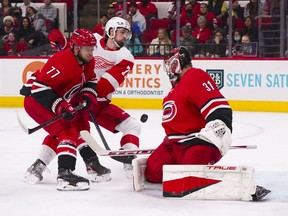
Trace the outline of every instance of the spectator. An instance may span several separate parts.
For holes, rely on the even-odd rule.
[[[232,32],[234,32],[236,29],[239,30],[243,31],[244,27],[244,23],[241,19],[236,17],[237,16],[232,16],[232,25],[230,25],[229,20],[229,19],[226,20],[226,24],[223,29],[224,29],[227,35],[229,34],[229,29],[232,28]]]
[[[197,50],[199,46],[199,42],[196,38],[192,37],[192,29],[190,25],[186,25],[182,27],[182,32],[183,36],[181,37],[179,43],[180,41],[180,46],[184,46],[189,52],[191,56],[194,56],[197,52]]]
[[[241,40],[242,36],[242,32],[239,30],[235,30],[233,34],[233,36],[232,47],[231,52],[233,56],[236,56],[241,54],[242,41]],[[226,54],[228,55],[228,50],[226,50]]]
[[[143,51],[144,51],[140,41],[135,34],[132,28],[131,31],[131,38],[126,41],[126,46],[130,52],[131,52],[134,57],[141,56],[143,55]]]
[[[5,16],[3,20],[3,25],[0,29],[0,33],[1,39],[4,41],[2,42],[7,42],[8,40],[8,35],[11,31],[12,32],[16,35],[18,35],[18,31],[14,27],[14,22],[15,22],[13,17],[11,16]]]
[[[45,20],[49,21],[49,23],[47,27],[48,32],[55,28],[58,28],[59,26],[59,22],[58,11],[57,7],[56,7],[52,4],[52,0],[42,0],[44,1],[44,5],[40,6],[38,12],[43,15],[45,19]]]
[[[194,14],[196,15],[200,13],[200,4],[201,3],[197,2],[197,0],[188,0],[188,3],[185,5],[183,7],[181,11],[181,15],[184,15],[186,12],[186,8],[187,4],[191,4],[192,6],[192,12],[194,16]]]
[[[213,32],[212,31],[208,26],[207,28],[207,21],[205,17],[206,16],[199,16],[197,20],[197,26],[199,26],[195,28],[193,33],[192,36],[199,40],[199,42],[203,44],[208,40],[209,40],[212,35]]]
[[[250,0],[250,2],[246,4],[244,11],[244,15],[245,17],[249,16],[253,19],[256,19],[257,16],[262,15],[263,11],[263,4],[258,0]]]
[[[166,54],[168,54],[171,48],[172,47],[168,45],[172,45],[171,42],[170,37],[169,39],[168,32],[163,28],[159,28],[158,33],[158,37],[153,39],[151,42],[151,45],[149,46],[148,53],[149,56],[163,56]]]
[[[139,2],[137,5],[139,11],[146,19],[146,23],[149,24],[151,19],[157,19],[158,17],[158,10],[155,4],[150,1],[152,0],[142,0],[140,4]]]
[[[30,20],[31,24],[35,29],[35,31],[40,32],[41,32],[46,38],[48,34],[46,25],[44,16],[40,13],[33,7],[32,6],[28,6],[26,9],[26,12],[27,16]]]
[[[70,44],[67,39],[62,33],[61,31],[57,29],[54,29],[49,33],[48,38],[50,45],[53,51],[58,51],[65,50],[70,48]]]
[[[197,17],[201,16],[205,16],[205,17],[207,21],[207,27],[211,28],[213,30],[219,27],[222,27],[222,23],[221,19],[217,19],[214,13],[209,11],[208,10],[208,5],[205,3],[201,3],[200,6],[200,12]]]
[[[137,7],[137,4],[135,2],[131,2],[129,6],[129,12],[132,16],[132,18],[133,22],[137,24],[139,27],[142,34],[145,29],[146,31],[146,20],[144,16],[142,15]]]
[[[19,31],[18,29],[19,41],[21,42],[25,42],[29,44],[29,40],[28,40],[35,31],[35,30],[32,26],[29,18],[27,17],[23,17],[21,23],[20,21]]]
[[[134,23],[132,19],[132,15],[130,14],[126,14],[126,19],[129,23],[133,32],[138,39],[141,40],[142,34],[139,27],[136,23]]]
[[[176,19],[177,14],[176,13],[176,4],[177,0],[175,0],[171,3],[173,4],[170,4],[168,11],[168,15],[167,18],[170,19]],[[181,12],[183,7],[185,4],[185,0],[180,0],[180,9],[179,11]]]
[[[115,12],[115,16],[123,18],[124,16],[124,5],[123,0],[117,0],[117,2],[114,2],[112,3],[115,9],[114,14]],[[128,10],[128,5],[127,3],[126,9]]]
[[[108,20],[108,16],[106,14],[102,14],[100,17],[99,24],[96,24],[93,29],[92,31],[93,33],[97,33],[103,37],[105,37],[105,27]]]
[[[13,7],[11,3],[11,0],[1,0],[0,5],[0,27],[2,27],[3,19],[4,17],[9,15],[10,17],[13,11]]]
[[[278,15],[276,16],[280,15],[280,0],[266,0],[266,2],[265,2],[263,10],[265,11],[265,14],[272,15]]]
[[[11,15],[14,19],[14,27],[17,28],[18,28],[21,22],[22,18],[22,12],[21,8],[15,5],[15,7],[12,7],[11,10],[10,17]]]
[[[22,13],[22,17],[25,17],[26,15],[26,9],[29,5],[30,6],[34,8],[37,9],[37,7],[33,2],[32,4],[31,0],[23,0],[23,3],[19,4],[19,6],[21,9]]]
[[[215,36],[212,39],[207,41],[206,46],[206,57],[217,58],[226,56],[226,52],[227,40],[226,40],[224,31],[220,28],[219,28],[215,30],[213,34]]]
[[[12,4],[11,4],[10,0],[4,0],[1,2],[0,15],[0,21],[1,25],[3,22],[3,18],[8,15],[12,15],[11,14],[13,10]]]
[[[188,23],[190,23],[191,27],[194,29],[196,27],[197,23],[197,14],[194,14],[192,10],[193,6],[192,7],[192,3],[187,3],[185,9],[186,11],[180,15],[180,27],[182,27]]]
[[[4,41],[3,43],[2,39],[0,39],[0,56],[7,56],[7,53],[4,49]]]
[[[216,18],[221,19],[223,25],[227,24],[226,23],[227,15],[228,17],[227,10],[228,10],[227,3],[225,1],[221,0],[209,0],[208,3],[208,11],[213,12],[215,14]]]
[[[242,19],[240,20],[244,20],[244,10],[239,3],[238,0],[232,0],[232,16],[237,16],[235,17]]]
[[[249,56],[256,56],[257,52],[257,47],[255,43],[251,43],[250,39],[248,35],[243,35],[241,40],[242,44],[242,51],[241,49],[242,55]]]
[[[248,35],[252,43],[253,42],[258,42],[258,30],[256,26],[255,27],[254,22],[250,16],[249,16],[245,18],[244,22],[244,26],[243,33],[247,35]]]
[[[116,16],[115,15],[115,9],[113,5],[114,4],[109,4],[107,10],[107,17],[109,21],[112,17]]]
[[[14,32],[10,32],[8,35],[8,41],[4,43],[3,47],[6,52],[7,52],[8,56],[18,56],[22,54],[22,52],[26,51],[27,47],[27,44],[24,42],[18,42],[17,36],[16,36]]]

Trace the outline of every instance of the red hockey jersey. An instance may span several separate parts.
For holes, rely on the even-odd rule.
[[[65,100],[69,100],[72,96],[80,92],[80,91],[84,85],[95,86],[95,90],[97,81],[94,71],[95,60],[93,59],[88,63],[80,66],[71,50],[69,49],[59,52],[55,53],[52,57],[51,56],[41,70],[36,71],[23,87],[22,89],[22,94],[26,96],[30,95],[34,96],[37,101],[49,109],[55,99],[61,97]],[[24,92],[23,90],[23,89],[27,88]]]
[[[209,74],[200,69],[192,68],[185,72],[178,84],[170,91],[163,101],[163,108],[162,125],[169,139],[178,142],[183,142],[187,139],[195,137],[195,134],[205,127],[206,123],[211,120],[220,119],[232,130],[232,111],[228,102],[220,92]]]

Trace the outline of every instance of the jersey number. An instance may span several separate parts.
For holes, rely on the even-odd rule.
[[[201,84],[206,88],[207,91],[211,91],[215,89],[214,88],[210,81],[206,81],[208,82],[206,83]]]
[[[52,69],[47,72],[47,74],[51,74],[51,78],[53,78],[60,74],[60,71],[54,67],[52,65]]]

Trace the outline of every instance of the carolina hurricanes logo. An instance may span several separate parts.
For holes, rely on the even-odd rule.
[[[176,116],[177,112],[177,108],[174,101],[166,101],[163,106],[163,109],[162,122],[168,122],[170,121]]]
[[[78,93],[81,86],[81,84],[80,84],[73,86],[68,92],[67,91],[63,97],[66,101],[67,100],[71,98],[74,94]]]
[[[98,70],[103,70],[108,71],[109,69],[115,65],[115,63],[107,60],[107,59],[104,58],[100,56],[96,56],[94,57],[95,61],[95,69]]]

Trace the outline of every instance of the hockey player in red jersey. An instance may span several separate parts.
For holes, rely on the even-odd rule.
[[[130,36],[130,26],[127,21],[118,17],[111,18],[107,23],[105,30],[107,37],[105,38],[96,33],[94,35],[97,40],[97,46],[92,53],[96,62],[94,72],[95,70],[98,82],[97,86],[98,100],[98,107],[93,112],[98,124],[113,133],[122,132],[122,137],[120,141],[120,147],[124,149],[134,149],[139,147],[139,137],[141,130],[141,123],[132,117],[122,109],[112,104],[111,101],[113,92],[123,83],[125,78],[133,67],[134,63],[134,58],[129,51],[124,45],[126,41]],[[47,166],[55,156],[56,149],[55,140],[51,139],[51,137],[47,137],[44,141],[37,160],[29,167],[24,177],[24,180],[29,183],[35,184],[43,179],[43,173]],[[93,173],[88,170],[90,180],[96,182],[111,180],[110,170],[100,164],[98,166],[94,166]],[[132,164],[123,164],[123,168],[128,178],[132,176]],[[90,152],[89,146],[82,148]]]
[[[180,49],[173,49],[168,57],[164,60],[164,70],[168,75],[172,84],[173,88],[163,100],[163,106],[162,125],[165,131],[166,135],[162,143],[151,155],[147,161],[147,167],[145,173],[147,180],[154,183],[162,183],[162,168],[164,164],[213,164],[220,160],[223,155],[227,152],[231,143],[232,119],[232,111],[227,101],[218,89],[209,74],[200,69],[192,67],[190,56],[186,48],[180,46]],[[199,133],[206,139],[200,139],[195,135]]]
[[[172,85],[172,89],[164,99],[163,104],[162,125],[165,131],[166,135],[163,141],[153,153],[148,157],[144,174],[147,181],[154,183],[162,183],[163,177],[163,165],[212,165],[219,161],[228,151],[231,143],[232,121],[232,110],[227,100],[220,92],[209,74],[200,69],[192,67],[191,58],[187,49],[183,47],[170,50],[170,55],[165,58],[164,63],[164,70],[168,75]],[[250,196],[249,200],[257,201],[266,197],[271,191],[259,186],[254,186],[254,192]],[[134,189],[136,184],[138,189],[144,187],[138,182],[134,180]],[[140,179],[142,178],[134,173],[136,178]],[[219,198],[224,198],[220,194]]]
[[[76,29],[72,34],[70,42],[71,48],[53,55],[46,63],[41,70],[35,72],[31,79],[21,88],[20,93],[25,96],[24,103],[24,107],[27,113],[39,124],[49,120],[58,115],[63,115],[63,118],[44,128],[50,135],[44,139],[54,144],[57,148],[56,152],[58,156],[58,174],[57,178],[58,184],[57,189],[65,191],[70,190],[85,190],[89,189],[89,180],[80,176],[76,175],[72,172],[75,168],[76,163],[77,147],[84,161],[96,160],[94,158],[96,154],[92,151],[82,150],[83,146],[85,145],[85,141],[79,138],[79,130],[84,129],[89,129],[89,123],[87,126],[87,120],[83,119],[83,115],[90,110],[98,108],[96,88],[97,82],[95,72],[94,74],[95,61],[93,57],[93,51],[96,44],[96,40],[91,31],[84,29]],[[84,108],[78,112],[73,108],[79,104],[83,104]]]

